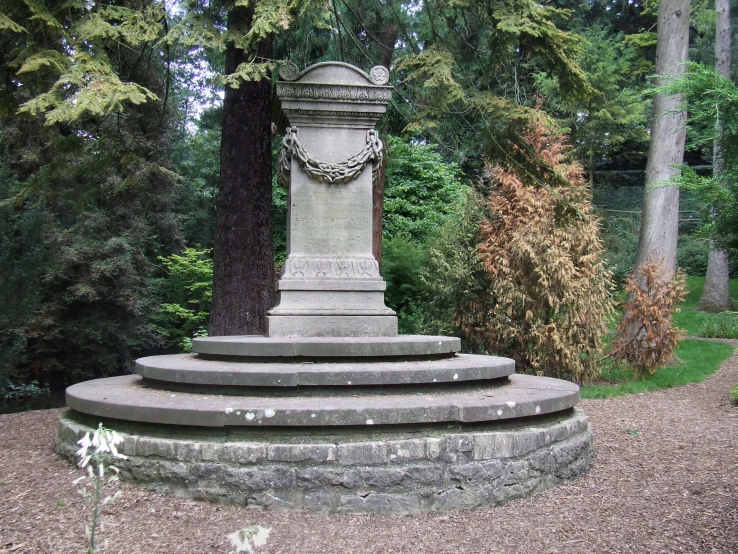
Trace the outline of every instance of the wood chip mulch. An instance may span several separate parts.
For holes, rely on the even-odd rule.
[[[738,353],[717,372],[703,383],[660,392],[579,403],[594,425],[596,460],[586,476],[537,496],[493,509],[411,516],[377,515],[315,515],[287,512],[266,512],[247,508],[215,505],[169,497],[121,483],[122,495],[105,508],[103,537],[109,544],[97,552],[134,554],[171,553],[227,553],[233,550],[226,536],[238,529],[254,524],[273,528],[267,544],[257,553],[607,553],[738,553],[738,409],[729,402],[728,391],[738,380]],[[87,551],[84,531],[88,513],[73,481],[83,473],[55,455],[53,445],[59,409],[0,416],[0,553],[79,553]]]

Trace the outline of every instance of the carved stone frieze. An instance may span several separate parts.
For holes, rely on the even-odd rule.
[[[298,137],[298,129],[294,127],[287,127],[279,159],[280,169],[280,180],[286,187],[289,183],[289,178],[291,170],[291,159],[296,159],[302,170],[319,182],[334,184],[348,183],[359,176],[368,162],[372,161],[373,179],[376,181],[383,156],[383,144],[378,135],[377,131],[373,129],[367,131],[366,145],[361,151],[343,162],[335,163],[324,162],[311,155],[301,144]]]
[[[282,279],[368,279],[376,279],[380,278],[379,268],[376,260],[351,258],[302,258],[296,257],[286,259],[283,271]]]
[[[392,87],[374,86],[343,85],[289,82],[277,82],[277,93],[281,100],[298,99],[306,99],[340,101],[357,102],[374,102],[385,104],[391,100]]]
[[[358,120],[377,120],[380,115],[376,112],[370,111],[351,111],[315,109],[291,108],[283,108],[283,111],[288,117],[293,116],[308,116],[315,117],[338,118]]]

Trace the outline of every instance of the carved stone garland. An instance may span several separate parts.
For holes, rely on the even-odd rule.
[[[372,161],[372,175],[373,181],[377,180],[383,156],[383,144],[378,135],[377,131],[373,129],[367,131],[366,145],[361,151],[344,162],[332,163],[321,161],[310,154],[300,143],[298,137],[298,128],[293,126],[287,128],[279,158],[280,168],[280,180],[284,186],[288,186],[291,168],[291,158],[296,158],[301,168],[311,177],[321,182],[331,184],[340,184],[350,182],[359,176],[368,162]]]

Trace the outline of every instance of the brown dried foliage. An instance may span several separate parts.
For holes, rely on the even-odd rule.
[[[581,382],[589,381],[598,375],[597,360],[603,348],[603,337],[607,331],[607,319],[613,310],[611,277],[605,266],[598,218],[594,213],[581,166],[568,161],[569,147],[564,144],[564,136],[549,134],[542,124],[537,124],[526,137],[537,153],[568,181],[569,187],[527,187],[515,171],[498,167],[488,169],[496,184],[488,200],[489,215],[482,221],[478,251],[484,271],[491,283],[489,290],[467,302],[455,318],[466,340],[476,349],[514,357],[519,369]]]
[[[673,357],[674,350],[683,336],[683,331],[672,326],[672,314],[677,311],[676,304],[685,298],[686,288],[684,275],[680,273],[673,279],[664,274],[663,264],[650,260],[634,272],[626,281],[625,285],[628,296],[623,315],[617,329],[617,338],[613,343],[610,357],[617,361],[629,364],[637,378],[653,374]]]

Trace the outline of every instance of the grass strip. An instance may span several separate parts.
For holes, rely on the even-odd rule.
[[[733,347],[727,344],[709,341],[691,340],[686,340],[681,342],[675,353],[681,361],[673,365],[662,368],[655,375],[642,379],[634,378],[631,372],[619,366],[611,365],[603,369],[601,377],[594,384],[581,387],[581,398],[599,399],[671,388],[692,383],[698,383],[716,372],[720,365],[732,355]]]

